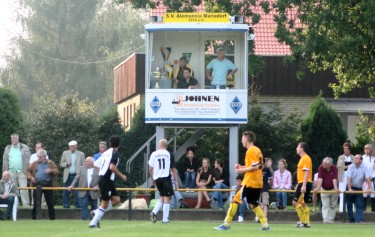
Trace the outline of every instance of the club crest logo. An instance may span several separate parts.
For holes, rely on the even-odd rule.
[[[156,114],[158,110],[159,110],[161,106],[161,102],[160,101],[157,97],[156,95],[150,103],[150,106],[154,112]]]
[[[237,96],[236,96],[230,104],[230,106],[235,113],[236,115],[241,108],[242,108],[242,104],[240,100],[239,100]]]

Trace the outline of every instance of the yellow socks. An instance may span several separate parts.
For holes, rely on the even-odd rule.
[[[303,210],[304,212],[304,216],[305,222],[303,223],[310,224],[310,215],[308,206],[306,205]]]
[[[305,223],[305,212],[303,207],[302,204],[298,204],[295,208],[301,223]]]
[[[231,223],[233,219],[237,212],[238,208],[238,206],[239,204],[235,202],[231,202],[226,216],[224,225],[229,225],[230,221]]]
[[[259,207],[261,206],[257,206],[252,209],[258,218],[263,227],[268,227],[268,224],[267,219],[264,215],[264,214],[263,210]]]

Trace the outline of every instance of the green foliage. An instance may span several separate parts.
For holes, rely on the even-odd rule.
[[[255,145],[261,149],[264,157],[271,157],[275,162],[281,158],[284,158],[288,161],[288,170],[294,170],[298,159],[296,156],[295,151],[296,144],[299,134],[299,128],[301,121],[301,116],[295,113],[287,115],[283,115],[279,106],[272,107],[269,112],[265,112],[257,101],[257,96],[252,97],[251,105],[249,108],[248,123],[240,127],[240,134],[245,131],[253,131],[256,135]],[[240,150],[241,152],[239,160],[242,164],[245,151],[240,143]]]
[[[312,159],[314,170],[317,170],[323,159],[328,156],[335,160],[342,152],[342,144],[347,140],[347,136],[343,128],[341,119],[335,110],[319,95],[311,106],[310,109],[309,116],[302,121],[301,130],[302,136],[301,141],[307,142],[310,148],[309,154]]]
[[[375,141],[375,122],[374,118],[371,119],[370,117],[360,113],[360,120],[356,125],[356,133],[355,140],[356,140],[354,145],[352,148],[352,153],[354,154],[358,154],[363,153],[363,150],[365,145]]]
[[[296,0],[281,0],[276,2],[275,7],[278,13],[275,18],[278,25],[276,33],[277,38],[291,47],[293,53],[291,60],[300,64],[302,70],[309,69],[313,72],[330,69],[337,75],[338,83],[331,84],[336,96],[347,93],[355,88],[367,88],[372,97],[375,98],[374,84],[375,82],[374,54],[375,40],[373,27],[375,24],[375,1],[360,0],[356,1],[338,0],[334,1]]]
[[[141,46],[145,43],[138,35],[144,31],[144,24],[147,17],[145,11],[132,9],[130,4],[115,5],[103,0],[84,0],[80,1],[70,0],[58,1],[20,0],[22,6],[17,10],[18,18],[24,29],[26,37],[18,36],[11,40],[13,47],[6,56],[6,66],[0,73],[0,79],[4,85],[13,89],[20,95],[21,103],[24,108],[30,108],[34,101],[34,97],[42,94],[46,91],[52,92],[58,96],[63,96],[73,91],[81,99],[88,98],[99,106],[106,106],[113,103],[113,67],[133,52],[144,50]]]
[[[23,122],[23,117],[21,113],[19,99],[17,95],[13,90],[0,87],[0,154],[2,155],[6,146],[10,144],[10,135],[13,133],[19,133]],[[2,167],[2,159],[0,159],[0,167]]]

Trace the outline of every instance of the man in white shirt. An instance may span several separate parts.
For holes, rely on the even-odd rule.
[[[156,204],[153,210],[150,214],[152,223],[156,223],[156,216],[159,210],[163,207],[163,218],[162,223],[166,224],[170,222],[169,220],[170,202],[169,204],[170,198],[174,193],[171,178],[171,172],[175,180],[177,180],[176,174],[175,161],[173,157],[167,149],[168,143],[166,139],[161,139],[159,142],[159,149],[151,154],[149,162],[149,170],[150,176],[153,181],[153,183],[157,188],[160,194],[161,198]],[[178,182],[175,183],[175,188],[178,189]]]

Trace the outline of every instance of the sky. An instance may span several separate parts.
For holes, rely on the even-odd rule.
[[[13,36],[19,34],[20,30],[20,27],[16,24],[15,20],[15,16],[14,12],[16,9],[17,4],[17,0],[0,0],[0,64],[4,64],[2,57],[7,51],[8,46],[9,48],[10,38]]]

